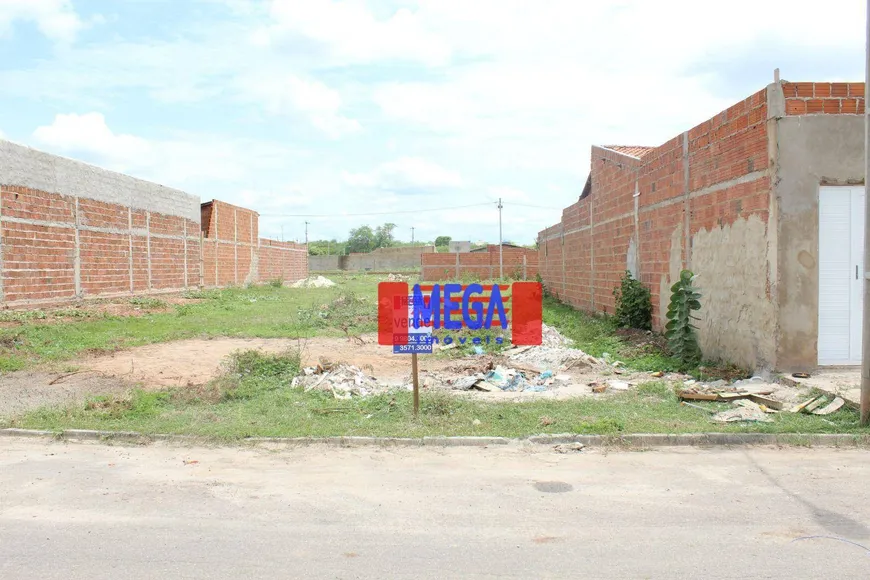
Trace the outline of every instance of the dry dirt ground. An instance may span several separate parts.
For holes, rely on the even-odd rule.
[[[183,293],[170,293],[141,297],[143,303],[137,303],[128,296],[121,298],[103,298],[83,301],[75,304],[62,303],[45,305],[37,309],[45,314],[45,318],[29,318],[25,320],[0,320],[0,328],[14,328],[27,324],[55,324],[72,322],[88,318],[97,318],[101,316],[135,317],[168,311],[174,305],[192,304],[201,303],[203,299],[191,298],[186,298]],[[27,312],[28,308],[22,307],[17,309],[6,309],[6,313]]]
[[[321,359],[357,366],[385,386],[410,384],[410,356],[393,354],[391,347],[378,345],[376,333],[362,336],[362,342],[345,338],[279,339],[254,339],[232,338],[195,339],[150,345],[87,358],[77,361],[77,373],[20,371],[0,376],[0,417],[47,405],[68,404],[92,395],[121,394],[137,386],[152,389],[200,385],[216,377],[230,354],[238,350],[257,349],[274,354],[289,349],[301,349],[304,366],[316,366]],[[542,393],[516,392],[453,392],[494,400],[541,398],[566,398],[591,395],[590,381],[616,379],[636,383],[650,378],[646,373],[638,373],[603,377],[600,371],[566,371],[571,377],[570,384]],[[428,355],[419,356],[421,382],[424,389],[442,385],[438,377],[468,375],[486,371],[487,357],[448,359]]]

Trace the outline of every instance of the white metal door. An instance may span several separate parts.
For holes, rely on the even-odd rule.
[[[864,274],[865,190],[861,187],[853,187],[852,191],[851,232],[851,289],[850,343],[851,359],[855,364],[861,364],[862,355]]]
[[[863,187],[821,187],[819,201],[819,317],[818,356],[820,365],[860,365],[862,336],[864,213],[865,194]]]

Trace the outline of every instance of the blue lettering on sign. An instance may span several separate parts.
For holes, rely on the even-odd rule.
[[[480,302],[470,302],[471,297],[476,294],[483,295],[483,287],[479,284],[470,284],[465,288],[460,302],[455,301],[453,294],[463,290],[460,284],[446,284],[443,289],[444,328],[451,330],[460,330],[463,326],[470,329],[475,330],[482,328],[488,329],[492,327],[493,318],[497,315],[499,323],[503,329],[507,329],[508,325],[502,296],[498,285],[494,285],[492,290],[488,308],[484,317],[483,306]],[[428,306],[424,300],[424,296],[419,284],[415,284],[413,291],[413,328],[419,328],[430,323],[436,329],[441,328],[442,288],[439,284],[434,284]],[[462,320],[453,320],[451,315],[457,311],[461,312]],[[476,316],[472,317],[472,311]]]

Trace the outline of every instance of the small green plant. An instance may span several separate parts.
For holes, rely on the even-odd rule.
[[[645,330],[651,330],[652,312],[651,294],[649,289],[638,280],[633,277],[630,271],[626,270],[621,280],[621,285],[613,290],[615,301],[615,317],[619,325],[623,327]]]
[[[283,280],[279,279],[269,280],[268,285],[273,288],[282,288],[283,286]]]
[[[690,321],[699,319],[690,313],[701,308],[700,300],[701,294],[693,285],[696,276],[690,270],[682,270],[679,281],[672,286],[671,290],[672,294],[667,314],[668,321],[665,334],[667,338],[671,352],[677,358],[687,367],[697,366],[701,359],[701,352],[697,337],[697,329]]]
[[[167,303],[164,301],[159,299],[148,297],[138,296],[130,299],[129,303],[134,306],[147,309],[162,309],[167,307]]]
[[[298,351],[290,349],[282,353],[267,353],[254,349],[250,349],[233,353],[230,358],[226,367],[228,373],[242,379],[248,378],[267,379],[276,379],[288,382],[299,373],[301,365],[301,357]]]

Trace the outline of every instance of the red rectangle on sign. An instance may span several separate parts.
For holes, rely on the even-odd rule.
[[[407,305],[409,292],[408,284],[403,282],[381,282],[378,286],[378,344],[385,345],[407,344],[408,336],[407,326],[402,327],[402,320],[408,320],[408,309]]]
[[[511,344],[516,345],[542,345],[542,285],[537,282],[513,282],[512,287],[512,305],[513,309],[512,322],[512,331]]]
[[[462,292],[468,291],[466,306],[473,304],[483,306],[482,312],[488,312],[486,331],[501,328],[498,315],[493,320],[494,308],[498,308],[503,313],[502,317],[511,330],[511,343],[515,345],[542,345],[542,285],[537,282],[515,282],[509,287],[499,286],[494,300],[492,286],[483,286],[484,293],[490,290],[490,295],[480,295],[480,286],[473,287],[466,285],[461,286]],[[378,343],[382,345],[407,345],[409,333],[409,284],[401,282],[381,282],[378,289]],[[472,326],[471,315],[462,306],[463,296],[455,292],[461,287],[457,283],[451,291],[451,305],[445,303],[443,293],[437,304],[432,304],[429,294],[434,291],[433,287],[420,285],[420,292],[423,303],[420,307],[426,307],[429,313],[424,316],[434,316],[434,327],[444,329],[447,319],[462,326],[453,328],[453,331]],[[433,319],[422,323],[425,327],[433,326]],[[510,295],[506,292],[510,288]]]

